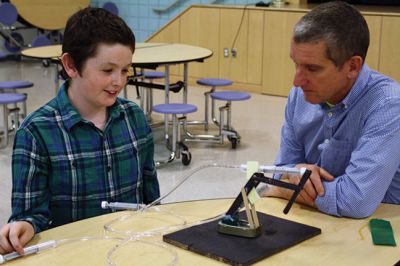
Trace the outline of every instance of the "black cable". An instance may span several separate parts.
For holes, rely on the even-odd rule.
[[[231,51],[233,49],[235,44],[240,31],[241,27],[242,26],[245,13],[246,10],[248,6],[254,5],[257,3],[249,3],[245,5],[244,6],[242,13],[241,20],[237,31],[231,47]]]

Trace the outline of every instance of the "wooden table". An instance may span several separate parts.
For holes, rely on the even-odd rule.
[[[32,25],[38,28],[46,30],[58,30],[64,28],[69,17],[73,14],[82,9],[90,5],[90,0],[67,0],[69,1],[61,0],[10,0],[10,2],[16,6],[19,15],[26,21]]]
[[[188,67],[188,63],[193,62],[202,62],[207,58],[211,57],[213,53],[211,50],[205,48],[183,44],[153,43],[137,43],[135,52],[132,58],[132,63],[134,67],[149,68],[155,68],[160,66],[164,66],[165,72],[165,102],[169,103],[169,88],[170,82],[169,78],[170,66],[176,64],[184,64],[183,79],[184,85],[183,102],[187,102]],[[49,59],[57,61],[62,52],[61,45],[53,45],[49,46],[45,46],[25,49],[21,53],[23,56],[40,59]],[[56,89],[58,89],[58,77],[56,77]]]
[[[381,204],[377,211],[368,219],[359,219],[339,218],[326,215],[314,210],[295,204],[287,216],[282,213],[287,201],[271,198],[263,198],[256,203],[256,210],[290,220],[321,228],[323,232],[317,236],[263,260],[254,265],[366,265],[393,265],[400,260],[400,205]],[[106,265],[107,254],[118,241],[109,240],[90,240],[61,245],[54,249],[48,250],[38,254],[15,260],[6,265]],[[40,233],[29,244],[33,244],[50,240],[58,240],[66,238],[74,238],[86,236],[105,236],[103,225],[116,218],[130,213],[128,212],[117,212],[69,224]],[[117,265],[146,265],[167,265],[173,257],[167,252],[157,247],[136,242],[130,242],[115,252],[112,258]],[[226,212],[233,200],[229,199],[226,200],[207,200],[161,205],[161,209],[171,211],[186,218],[188,223],[198,221]],[[181,221],[161,213],[155,213],[147,216],[133,216],[122,222],[114,224],[114,229],[123,230],[132,230],[139,232],[163,226],[170,226]],[[391,221],[398,247],[382,246],[373,246],[370,231],[367,225],[370,218],[379,218]],[[171,250],[176,251],[178,258],[178,265],[224,265],[218,261],[166,244]],[[152,241],[161,241],[162,237],[160,235],[146,239]],[[109,232],[107,236],[113,236]]]

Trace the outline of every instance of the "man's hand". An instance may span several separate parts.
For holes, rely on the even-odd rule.
[[[16,221],[18,222],[13,222],[5,225],[1,228],[0,233],[0,254],[5,254],[16,251],[20,254],[23,254],[23,247],[33,238],[34,234],[34,229],[32,225],[28,222],[24,221]]]
[[[315,208],[315,201],[317,196],[324,196],[325,192],[322,182],[322,178],[327,181],[331,181],[335,178],[332,175],[322,168],[315,165],[305,164],[298,164],[295,168],[300,168],[304,167],[312,171],[311,175],[296,199],[296,202],[310,206]],[[274,197],[278,197],[288,199],[292,196],[293,192],[292,190],[287,189],[275,186],[271,186],[263,192],[261,196]],[[301,176],[294,176],[284,175],[281,177],[281,181],[289,182],[296,185],[300,183]]]

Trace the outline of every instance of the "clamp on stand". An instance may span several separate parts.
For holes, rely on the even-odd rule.
[[[249,193],[258,186],[258,184],[262,182],[267,184],[294,190],[293,194],[288,203],[283,211],[286,215],[288,213],[295,200],[307,181],[311,174],[311,171],[304,168],[299,169],[281,167],[277,168],[272,168],[272,170],[266,169],[261,169],[265,172],[276,173],[296,173],[302,175],[301,179],[298,185],[285,182],[265,176],[264,173],[257,172],[253,174],[234,201],[224,217],[218,222],[218,233],[233,235],[242,237],[253,238],[259,236],[262,231],[262,226],[259,222],[254,204],[248,198]],[[244,204],[247,220],[239,219],[239,212],[242,208]]]

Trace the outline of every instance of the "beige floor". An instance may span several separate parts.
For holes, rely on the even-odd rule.
[[[224,145],[199,143],[188,143],[189,149],[192,155],[192,163],[188,166],[183,166],[181,162],[177,160],[159,169],[158,173],[162,195],[164,195],[174,187],[182,178],[190,176],[187,181],[163,201],[166,202],[180,201],[197,199],[233,197],[239,193],[241,187],[245,181],[245,173],[235,169],[206,167],[212,163],[231,165],[237,165],[252,161],[258,161],[262,164],[272,164],[279,145],[280,128],[283,120],[284,107],[286,99],[281,97],[275,97],[256,94],[252,94],[252,98],[246,102],[233,102],[233,125],[240,134],[242,139],[236,150],[231,149],[230,144],[227,140]],[[20,63],[6,61],[8,62],[0,62],[0,81],[19,79],[34,81],[35,87],[24,90],[28,93],[28,113],[33,111],[47,102],[55,95],[54,74],[52,67],[44,68],[40,62],[24,61]],[[11,211],[10,203],[11,191],[11,164],[12,144],[0,151],[0,226],[6,223]],[[197,105],[199,109],[197,113],[190,115],[188,119],[201,119],[204,111],[203,96],[205,88],[190,86],[189,91],[189,102]],[[167,154],[161,138],[161,129],[154,128],[156,139],[156,159],[160,159]],[[155,103],[161,103],[163,99],[163,91],[155,92]],[[128,88],[128,98],[137,102],[134,88]],[[177,102],[181,99],[181,95],[173,94],[170,102]],[[162,120],[161,116],[154,115],[155,120]]]

